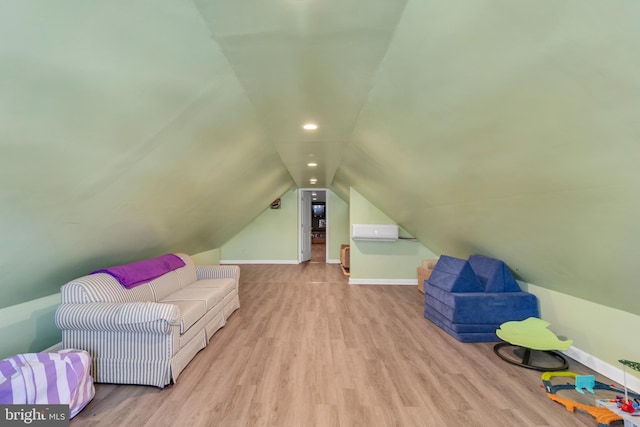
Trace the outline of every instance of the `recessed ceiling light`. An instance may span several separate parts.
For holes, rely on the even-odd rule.
[[[318,125],[314,123],[306,123],[303,125],[303,129],[308,130],[316,130],[318,127]]]
[[[313,201],[317,201],[317,198],[315,197],[312,198]]]
[[[307,164],[309,165],[307,166],[312,167],[316,167],[318,164],[315,162],[311,162]]]
[[[317,183],[317,179],[315,178],[311,178],[310,181],[311,184],[315,184]]]

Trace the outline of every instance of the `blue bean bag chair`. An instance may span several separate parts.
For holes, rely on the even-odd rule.
[[[448,256],[441,256],[428,279],[424,284],[424,316],[461,342],[495,342],[500,341],[495,331],[505,322],[523,320],[529,317],[539,317],[537,298],[532,294],[522,291],[504,262],[500,260],[478,255],[473,255],[466,260]]]

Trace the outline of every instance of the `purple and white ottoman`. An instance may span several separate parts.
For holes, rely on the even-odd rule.
[[[89,403],[94,396],[95,390],[92,378],[89,373],[91,361],[90,355],[86,351],[70,349],[65,349],[57,352],[21,354],[0,360],[0,404],[69,404],[69,417],[72,418]]]

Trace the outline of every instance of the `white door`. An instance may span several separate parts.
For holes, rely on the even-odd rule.
[[[311,261],[311,233],[312,229],[311,208],[311,196],[310,192],[301,190],[300,193],[300,221],[300,262]]]

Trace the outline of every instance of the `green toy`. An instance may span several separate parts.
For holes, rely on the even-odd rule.
[[[567,350],[573,342],[572,340],[560,340],[553,332],[548,329],[549,323],[533,316],[521,321],[511,321],[503,323],[496,331],[496,335],[505,342],[494,345],[494,352],[504,360],[510,363],[528,368],[542,371],[559,370],[564,370],[568,368],[568,362],[562,355],[552,350]],[[560,364],[551,367],[539,366],[532,363],[531,360],[532,351],[542,351],[555,359]],[[503,348],[511,347],[521,347],[524,353],[521,361],[516,361],[504,354]]]

